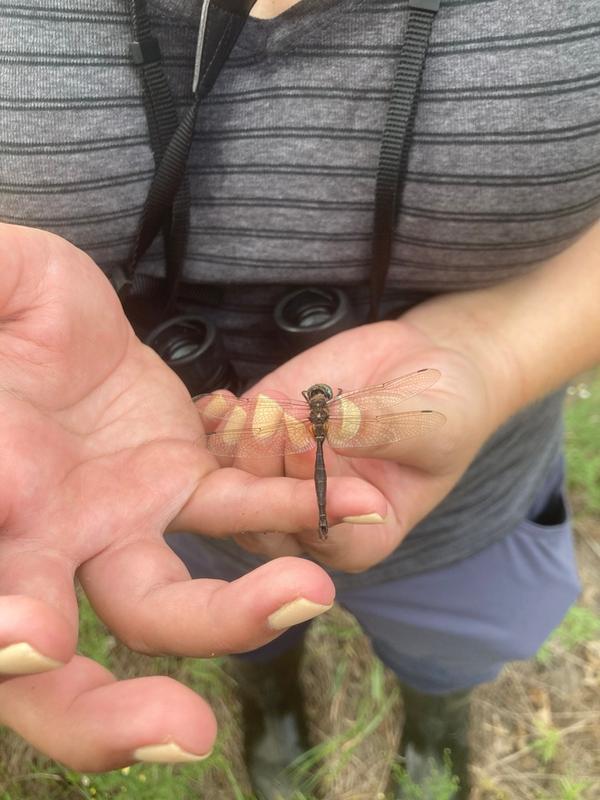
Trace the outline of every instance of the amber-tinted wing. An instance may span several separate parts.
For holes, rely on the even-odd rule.
[[[372,385],[361,389],[345,392],[328,402],[328,407],[330,414],[344,416],[351,407],[354,413],[363,413],[367,416],[373,416],[387,413],[395,408],[399,403],[428,389],[438,380],[441,374],[438,369],[423,369],[378,385]]]
[[[285,413],[289,416],[299,419],[308,417],[308,404],[304,401],[274,400],[266,395],[262,394],[240,398],[219,392],[193,397],[197,408],[204,422],[210,426],[216,421],[228,419],[234,413],[241,417],[243,413],[244,424],[251,424],[255,419],[258,424],[272,424],[279,413]]]
[[[428,433],[442,426],[446,419],[444,415],[435,411],[425,410],[421,411],[409,411],[366,418],[362,417],[330,417],[327,434],[327,440],[331,446],[337,449],[351,449],[381,447],[401,440],[418,436]]]
[[[309,409],[305,402],[277,401],[263,394],[239,399],[219,392],[194,399],[207,430],[206,443],[209,450],[217,455],[234,457],[255,458],[286,455],[308,451],[316,445],[307,416]]]
[[[301,421],[286,414],[279,423],[272,425],[256,425],[248,427],[235,427],[240,421],[235,415],[220,426],[216,431],[206,434],[206,443],[208,450],[216,455],[245,458],[262,458],[270,456],[280,456],[309,451],[315,447],[315,440],[311,433],[311,426],[308,420]]]
[[[304,452],[314,448],[315,442],[308,416],[309,408],[306,402],[278,401],[263,394],[241,398],[218,392],[194,398],[208,433],[206,437],[208,449],[217,455],[258,458]],[[327,403],[329,418],[327,438],[332,446],[338,448],[369,448],[419,435],[440,426],[445,418],[436,411],[410,411],[398,413],[389,413],[400,402],[425,390],[435,383],[441,374],[436,369],[425,369],[387,382],[342,394]]]

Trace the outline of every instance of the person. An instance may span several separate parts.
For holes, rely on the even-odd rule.
[[[468,795],[468,690],[496,675],[505,661],[533,654],[576,597],[578,587],[562,490],[561,405],[564,382],[599,361],[600,240],[597,9],[582,0],[570,4],[522,2],[443,2],[433,25],[379,322],[366,322],[376,169],[393,73],[407,18],[407,4],[344,0],[258,1],[199,113],[186,172],[191,194],[190,231],[177,303],[216,323],[231,365],[244,388],[294,397],[318,379],[351,390],[426,368],[439,369],[440,379],[417,399],[447,418],[436,434],[381,447],[358,459],[328,452],[328,540],[319,541],[310,458],[303,455],[222,466],[203,445],[201,420],[182,382],[135,334],[104,274],[127,261],[155,168],[138,65],[130,58],[131,18],[126,3],[64,0],[51,7],[4,4],[0,13],[3,100],[0,210],[1,560],[1,720],[48,755],[82,771],[114,769],[137,760],[182,761],[207,756],[217,731],[209,705],[187,688],[161,676],[119,682],[98,664],[76,654],[77,610],[73,584],[75,574],[100,617],[131,649],[202,657],[253,651],[239,666],[247,685],[264,676],[247,700],[249,766],[258,791],[289,791],[264,746],[266,731],[294,722],[282,758],[289,759],[305,744],[301,703],[296,681],[304,624],[339,600],[356,615],[383,660],[401,679],[405,707],[402,752],[417,781],[449,748],[463,798]],[[343,286],[361,323],[291,357],[272,324],[272,308],[291,287]],[[149,0],[149,12],[166,74],[181,113],[188,107],[200,8],[190,0]],[[144,291],[164,294],[166,251],[159,235],[138,264]]]

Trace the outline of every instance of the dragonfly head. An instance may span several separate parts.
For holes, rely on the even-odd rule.
[[[305,398],[308,402],[318,395],[323,395],[327,401],[333,399],[333,390],[329,385],[325,384],[315,384],[308,389],[302,393]]]

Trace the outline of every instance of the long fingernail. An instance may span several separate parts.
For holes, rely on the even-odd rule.
[[[191,753],[182,749],[175,742],[141,746],[136,749],[133,754],[134,758],[139,761],[155,763],[183,763],[203,760],[210,756],[212,751],[202,755]]]
[[[26,642],[19,642],[0,649],[0,674],[30,674],[39,673],[55,669],[65,665],[64,663],[48,657],[42,654]]]
[[[386,520],[379,514],[375,512],[367,514],[344,517],[342,521],[346,523],[359,524],[379,524],[384,522]]]
[[[325,605],[316,603],[307,599],[301,597],[285,604],[268,617],[269,626],[273,629],[277,630],[281,630],[311,619],[323,613],[331,608],[333,604]]]

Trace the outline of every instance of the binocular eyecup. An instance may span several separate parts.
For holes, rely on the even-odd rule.
[[[217,330],[213,323],[198,314],[184,314],[170,318],[153,329],[146,337],[145,343],[155,350],[166,363],[182,380],[192,395],[213,391],[218,388],[227,388],[237,391],[237,380],[233,368],[227,359]]]
[[[183,381],[192,395],[210,392],[218,389],[227,388],[237,394],[242,388],[232,365],[227,358],[222,340],[214,324],[200,314],[186,313],[168,319],[151,330],[144,339],[145,343],[154,349],[168,365]],[[287,293],[275,306],[273,316],[283,355],[289,357],[317,344],[335,334],[355,326],[355,316],[347,294],[336,288],[309,287]]]
[[[275,306],[273,314],[275,323],[281,339],[288,347],[289,355],[297,354],[342,331],[354,327],[355,323],[352,306],[346,293],[336,288],[309,287],[288,293]]]

